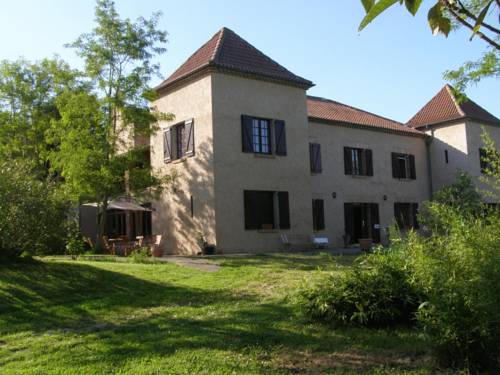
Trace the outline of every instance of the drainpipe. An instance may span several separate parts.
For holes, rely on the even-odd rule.
[[[433,192],[432,168],[431,154],[430,149],[431,144],[434,138],[434,130],[431,130],[431,136],[426,137],[425,141],[426,147],[427,164],[428,174],[428,178],[429,184],[428,182],[429,188],[429,194],[430,200],[432,200]]]

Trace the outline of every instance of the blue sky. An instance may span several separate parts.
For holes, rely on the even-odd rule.
[[[217,0],[210,1],[194,0],[116,0],[119,13],[127,17],[148,16],[155,10],[163,11],[161,27],[169,32],[168,52],[160,58],[163,75],[167,76],[191,54],[223,26],[230,28],[256,47],[296,74],[311,80],[317,85],[307,93],[329,98],[397,120],[405,122],[423,106],[444,84],[441,72],[458,66],[464,61],[477,58],[485,49],[485,44],[478,39],[468,42],[469,34],[464,29],[452,34],[447,38],[432,35],[426,23],[426,12],[433,1],[425,0],[420,13],[415,18],[398,6],[382,15],[360,33],[356,29],[364,14],[363,9],[358,0],[269,0],[265,1]],[[36,60],[57,54],[76,66],[79,62],[72,51],[64,48],[63,44],[74,40],[79,34],[89,31],[93,25],[94,2],[89,0],[4,1],[0,18],[0,33],[2,37],[0,59],[15,59],[21,55],[30,60]],[[500,80],[489,79],[468,90],[467,95],[500,118]]]

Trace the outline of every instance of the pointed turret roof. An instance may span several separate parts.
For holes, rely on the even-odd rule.
[[[487,123],[500,124],[500,120],[496,117],[471,100],[467,98],[463,100],[457,100],[454,94],[454,90],[451,86],[447,84],[414,116],[408,121],[406,125],[413,128],[419,128],[430,125],[434,125],[462,119],[471,119]]]
[[[313,86],[312,82],[294,74],[267,56],[247,42],[230,29],[224,27],[207,42],[196,51],[170,76],[155,89],[160,90],[179,82],[205,70],[211,68],[222,71],[238,73],[248,75],[257,78],[289,84],[307,89]]]

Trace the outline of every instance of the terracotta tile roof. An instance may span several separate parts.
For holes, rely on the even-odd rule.
[[[439,124],[445,122],[468,118],[488,123],[496,123],[500,124],[500,120],[490,113],[468,98],[461,102],[457,102],[453,93],[453,88],[449,85],[445,85],[419,112],[408,121],[406,125],[415,128],[423,127],[427,125]]]
[[[215,35],[188,58],[175,72],[156,88],[158,90],[166,87],[180,80],[209,67],[218,68],[222,70],[249,74],[261,78],[284,82],[306,88],[313,86],[312,82],[294,74],[258,50],[231,30],[225,27],[218,31]]]
[[[382,117],[335,101],[318,97],[308,96],[307,100],[308,114],[309,118],[313,120],[315,119],[366,127],[370,127],[387,131],[403,133],[414,135],[424,135],[422,132],[405,126],[399,122]]]

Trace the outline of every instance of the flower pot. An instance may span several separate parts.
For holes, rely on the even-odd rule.
[[[203,250],[203,254],[206,255],[211,255],[215,254],[215,245],[206,244],[208,245],[204,245]]]
[[[152,249],[152,256],[155,257],[159,257],[163,256],[163,252],[158,246],[154,246]]]
[[[365,238],[363,239],[358,239],[360,250],[365,251],[370,251],[373,240],[370,238]]]

